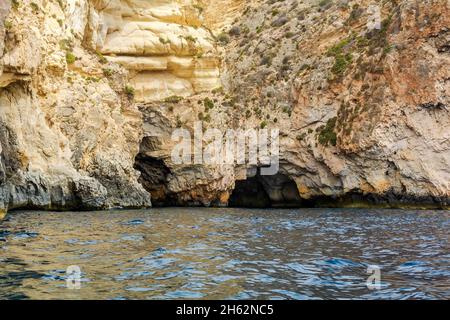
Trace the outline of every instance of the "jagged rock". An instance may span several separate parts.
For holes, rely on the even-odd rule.
[[[145,207],[151,205],[150,196],[137,181],[139,174],[132,168],[142,135],[142,116],[124,90],[128,82],[126,70],[116,64],[108,63],[90,49],[83,46],[84,33],[89,31],[86,25],[94,8],[91,1],[37,1],[32,7],[21,3],[13,8],[8,16],[9,26],[8,35],[5,40],[5,51],[0,63],[4,71],[0,83],[0,142],[2,146],[0,173],[1,181],[0,208],[87,209],[105,209],[115,207]]]
[[[163,99],[172,96],[188,96],[203,91],[220,87],[218,53],[215,47],[215,41],[211,32],[206,28],[202,26],[202,11],[199,6],[195,6],[195,1],[171,1],[167,0],[155,2],[129,1],[97,1],[95,8],[99,11],[90,15],[89,25],[93,29],[91,39],[97,39],[97,42],[91,41],[91,45],[98,50],[109,60],[120,64],[130,71],[130,81],[134,87],[137,101],[145,102]]]
[[[76,198],[80,200],[80,207],[86,209],[101,209],[106,207],[106,202],[108,197],[108,193],[106,188],[94,179],[88,179],[84,178],[79,180],[74,181],[74,194]]]
[[[172,203],[174,197],[186,205],[200,202],[173,187],[172,181],[183,181],[199,195],[207,189],[208,203],[213,203],[225,192],[232,194],[236,180],[251,179],[239,166],[231,170],[222,170],[212,167],[173,166],[170,162],[171,143],[168,134],[177,126],[176,119],[185,127],[191,129],[198,116],[207,117],[211,128],[258,128],[264,121],[269,128],[281,128],[281,160],[280,173],[295,181],[299,196],[310,205],[361,205],[362,201],[373,205],[396,206],[415,204],[419,206],[448,207],[450,191],[450,154],[449,107],[450,103],[449,58],[447,53],[449,16],[448,1],[433,1],[385,3],[380,6],[381,29],[368,30],[370,1],[331,2],[323,8],[310,1],[250,2],[223,31],[240,28],[240,33],[234,32],[225,48],[221,78],[228,98],[210,93],[191,97],[172,107],[159,103],[143,106],[145,135],[154,142],[150,145],[143,143],[141,153],[163,163],[171,172],[159,189],[169,193]],[[212,172],[215,168],[224,183],[216,184],[217,176],[192,175],[192,172]],[[216,100],[216,108],[206,110],[201,101],[205,96]],[[271,189],[276,190],[277,184],[272,180]]]
[[[349,205],[365,201],[371,204],[393,206],[413,204],[436,207],[448,207],[450,194],[450,109],[449,5],[447,0],[380,2],[381,23],[379,29],[368,29],[371,14],[367,9],[371,1],[333,1],[320,5],[317,1],[169,0],[148,1],[128,0],[34,0],[32,6],[21,2],[10,8],[8,0],[0,3],[0,213],[12,208],[89,209],[150,206],[150,192],[158,204],[197,205],[227,205],[236,187],[252,179],[255,167],[231,165],[175,164],[171,158],[173,130],[181,126],[193,131],[194,122],[202,120],[206,128],[280,128],[280,170],[278,178],[257,179],[256,196],[273,205],[288,203]]]

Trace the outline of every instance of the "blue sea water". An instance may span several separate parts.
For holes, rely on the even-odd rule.
[[[353,209],[239,209],[157,208],[152,210],[65,213],[32,211],[12,212],[0,223],[0,298],[5,299],[439,299],[450,299],[450,256],[449,239],[450,213],[446,211],[381,210]],[[67,288],[68,266],[78,266],[81,271],[78,290]],[[379,287],[370,289],[366,284],[374,266],[380,270]]]

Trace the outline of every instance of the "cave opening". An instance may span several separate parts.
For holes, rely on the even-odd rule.
[[[257,172],[257,174],[244,180],[236,181],[235,188],[230,196],[229,205],[231,207],[255,208],[284,207],[300,207],[304,205],[296,184],[294,180],[283,174],[279,173],[272,176],[264,176]]]
[[[166,166],[163,160],[153,157],[149,156],[144,153],[140,153],[136,156],[134,168],[140,172],[141,174],[138,181],[141,183],[145,190],[151,194],[153,206],[166,206],[168,201],[167,196],[167,178],[170,173],[170,169]]]

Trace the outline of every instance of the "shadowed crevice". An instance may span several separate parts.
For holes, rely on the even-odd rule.
[[[274,207],[298,207],[302,206],[302,200],[299,194],[295,181],[282,174],[278,174],[273,176],[263,176],[258,173],[255,177],[250,177],[246,180],[236,181],[236,186],[230,198],[229,205],[231,207],[263,208]]]

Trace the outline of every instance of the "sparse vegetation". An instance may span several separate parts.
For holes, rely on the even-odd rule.
[[[306,137],[306,133],[302,133],[302,134],[297,135],[296,139],[299,141],[303,141]]]
[[[31,2],[30,5],[32,9],[32,10],[34,13],[38,13],[39,12],[39,8],[38,4],[34,3],[36,2]]]
[[[261,65],[270,66],[272,63],[272,57],[270,56],[265,56],[261,59],[261,63],[260,63]]]
[[[86,77],[85,76],[85,80],[88,82],[99,82],[100,80],[101,79],[96,77],[90,76]]]
[[[232,36],[239,36],[241,33],[241,28],[238,26],[234,26],[229,30],[229,34]]]
[[[221,43],[222,44],[226,44],[230,42],[230,38],[226,33],[222,33],[217,36],[217,41]]]
[[[12,23],[9,21],[5,21],[4,24],[4,26],[6,30],[10,30],[12,27]]]
[[[190,35],[186,36],[184,36],[184,39],[189,42],[194,43],[198,40],[197,39]]]
[[[67,51],[66,54],[66,61],[68,64],[72,64],[76,61],[76,57],[71,51]]]
[[[319,132],[318,136],[318,140],[321,145],[327,146],[330,144],[335,147],[337,143],[337,138],[336,134],[334,130],[336,125],[336,122],[337,118],[335,117],[330,119],[329,119],[326,124],[327,125],[318,128]]]
[[[105,64],[109,61],[103,56],[103,54],[101,52],[97,51],[96,54],[98,58],[100,63]]]
[[[218,87],[220,88],[216,88],[211,91],[213,94],[223,94],[224,92],[224,91],[223,87]]]
[[[330,5],[332,2],[332,0],[322,0],[319,2],[319,6],[322,7],[324,7]]]
[[[290,38],[291,38],[296,34],[293,32],[289,31],[285,33],[285,37],[289,39]]]
[[[104,75],[107,77],[109,77],[113,75],[113,70],[109,68],[106,68],[102,70]]]
[[[199,14],[202,14],[204,10],[204,8],[202,6],[195,4],[192,6],[199,11]]]
[[[208,97],[203,100],[204,107],[205,105],[205,110],[208,111],[210,109],[214,108],[214,102]]]
[[[164,102],[168,103],[172,103],[175,104],[180,102],[183,98],[184,97],[173,95],[175,96],[171,96],[164,99]]]
[[[73,42],[69,39],[64,39],[60,41],[59,44],[61,50],[69,51],[73,50]]]
[[[332,68],[331,70],[334,74],[341,75],[344,73],[347,68],[352,62],[352,57],[351,53],[348,53],[344,55],[337,55],[335,58],[335,63]]]
[[[364,12],[364,9],[359,6],[359,4],[355,4],[354,6],[353,4],[352,10],[348,19],[346,23],[349,24],[350,24],[356,21],[361,17]]]
[[[19,7],[19,0],[12,0],[11,3],[13,8],[16,9]]]
[[[327,51],[327,55],[335,57],[335,63],[331,70],[334,74],[338,75],[342,75],[350,64],[352,63],[353,57],[351,52],[346,52],[346,47],[350,45],[351,39],[347,38],[339,42],[339,43],[332,47]]]
[[[211,117],[209,113],[205,115],[203,119],[203,121],[208,122],[208,124],[211,120]]]
[[[183,122],[181,120],[179,115],[177,115],[176,118],[176,126],[177,128],[181,128],[183,126]]]
[[[163,44],[169,44],[172,42],[168,39],[165,39],[161,37],[159,37],[159,41]]]
[[[126,85],[124,89],[125,94],[127,95],[130,100],[134,99],[135,93],[135,89],[130,85]]]

